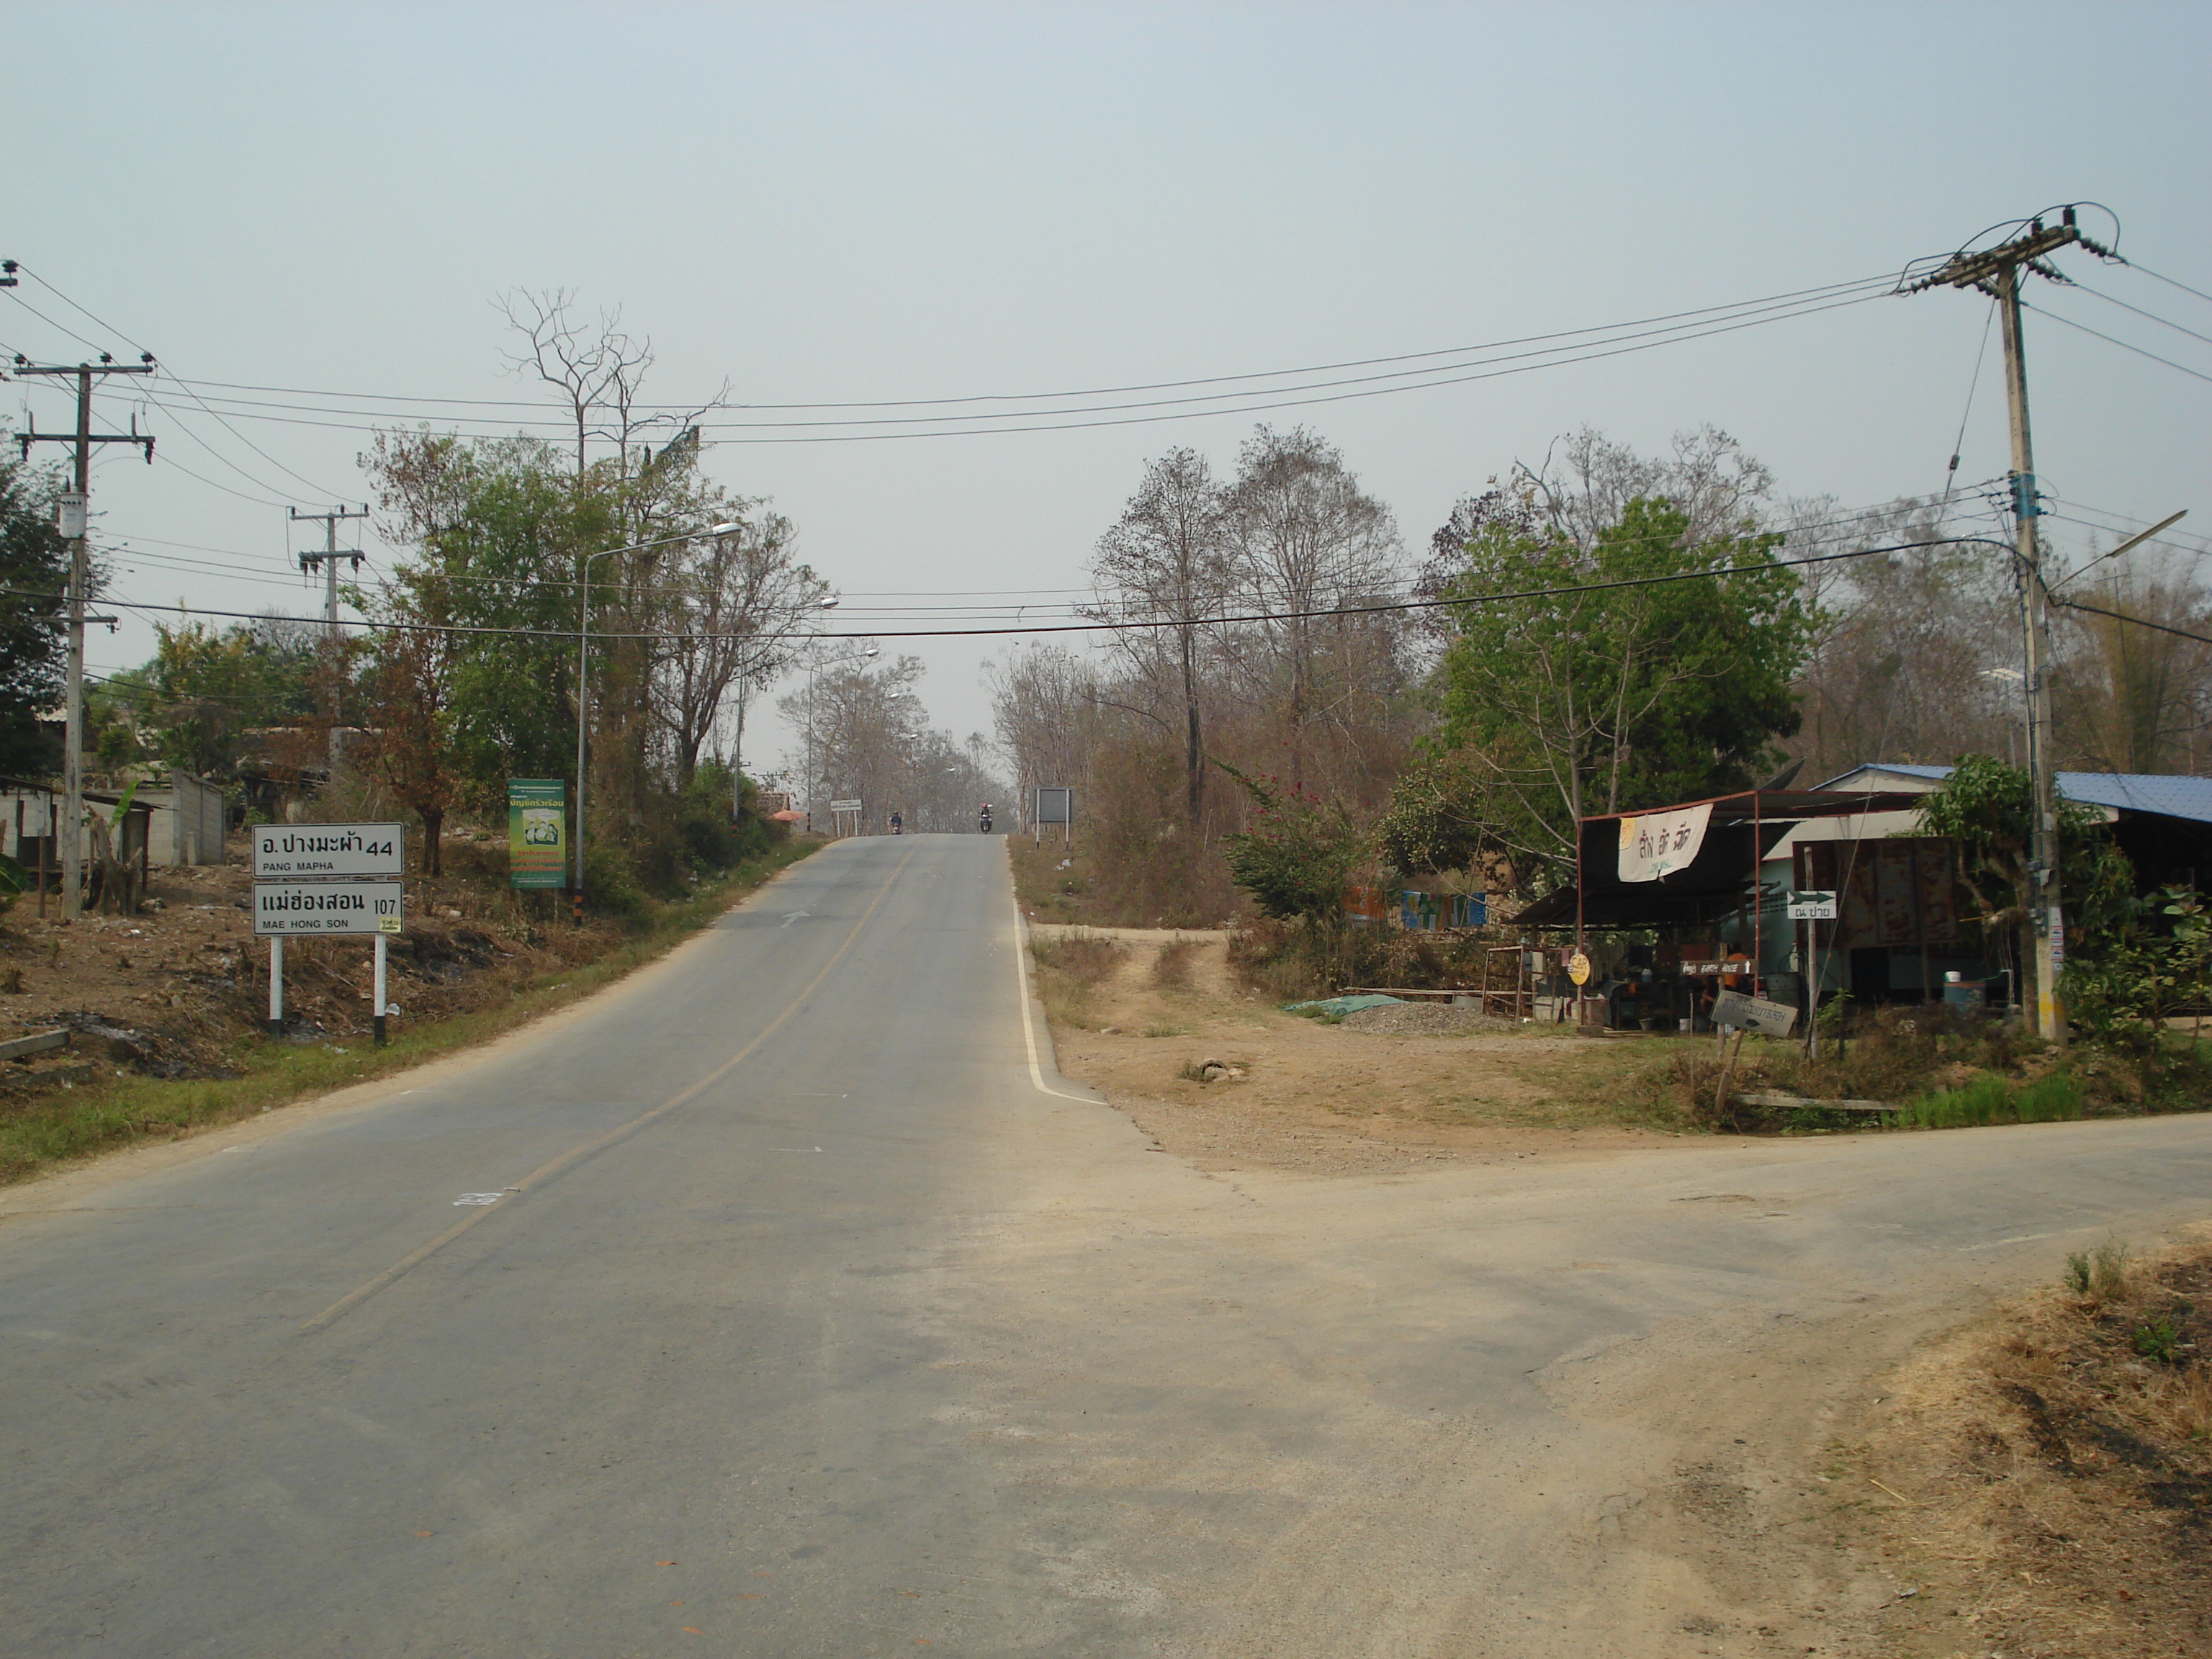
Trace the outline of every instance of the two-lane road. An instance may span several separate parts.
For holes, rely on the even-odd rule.
[[[0,1656],[489,1656],[1645,1653],[1692,1603],[1726,1620],[1747,1593],[1716,1566],[1685,1565],[1660,1513],[1665,1466],[1741,1401],[1729,1443],[1783,1470],[1802,1447],[1759,1445],[1758,1429],[1808,1434],[1818,1410],[1759,1412],[1760,1366],[1800,1396],[1842,1344],[1873,1364],[1966,1282],[2006,1287],[2108,1225],[2141,1231],[2202,1214],[2212,1178],[2205,1119],[1566,1158],[1382,1183],[1205,1178],[1152,1152],[1127,1121],[1034,1066],[1004,854],[997,839],[920,836],[840,843],[625,985],[473,1059],[426,1068],[384,1089],[16,1192],[0,1213]]]

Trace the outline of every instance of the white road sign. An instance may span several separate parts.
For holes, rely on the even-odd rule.
[[[863,810],[863,802],[858,799],[834,800],[830,804],[833,812],[858,812]]]
[[[398,878],[404,874],[404,825],[395,823],[325,824],[271,824],[258,826],[252,830],[253,876],[258,881],[301,881],[352,877]]]
[[[252,890],[253,931],[258,935],[310,936],[370,935],[398,932],[403,916],[403,884],[387,879],[339,878],[325,880],[254,884]]]

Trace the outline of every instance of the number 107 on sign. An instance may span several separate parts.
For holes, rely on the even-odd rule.
[[[252,912],[256,935],[307,936],[368,935],[399,933],[404,924],[403,884],[395,881],[342,880],[308,883],[255,883],[252,890]]]

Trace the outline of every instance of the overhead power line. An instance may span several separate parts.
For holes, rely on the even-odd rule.
[[[1808,301],[1889,283],[1890,277],[1881,275],[1762,297],[1608,324],[1421,351],[1276,369],[1158,381],[1039,392],[837,402],[746,403],[733,407],[763,412],[939,407],[988,403],[1014,403],[1121,395],[1286,378],[1476,353],[1644,327],[1798,301]],[[385,402],[435,406],[543,410],[548,406],[540,401],[451,398],[364,392],[347,392],[202,380],[197,384],[215,390],[241,391],[356,402]],[[647,412],[693,412],[690,404],[638,404],[633,407]]]
[[[1194,627],[1219,627],[1450,609],[1708,580],[1756,576],[1784,569],[1942,546],[1986,545],[2013,552],[2008,544],[1985,537],[1943,537],[1646,577],[1442,598],[1400,600],[1287,611],[1267,611],[1191,619],[1135,619],[962,629],[817,630],[777,634],[692,630],[598,631],[599,638],[666,642],[728,640],[926,638],[980,637],[1068,633],[1121,632]],[[370,619],[353,625],[374,630],[570,641],[579,638],[579,629],[403,623]],[[133,601],[104,594],[103,600],[131,610],[255,621],[268,620],[267,614]],[[24,589],[0,586],[0,592],[33,598],[58,597]]]
[[[2021,301],[2022,308],[2033,310],[2053,321],[2170,368],[2197,380],[2212,382],[2212,375],[2187,367],[2161,356],[2075,321],[2049,309]]]

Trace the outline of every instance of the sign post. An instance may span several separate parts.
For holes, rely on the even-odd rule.
[[[404,830],[401,823],[264,825],[253,831],[251,910],[255,934],[270,939],[270,1036],[280,1038],[283,1027],[283,942],[287,937],[374,936],[375,943],[373,1022],[377,1044],[386,1042],[386,938],[404,930]]]
[[[1055,823],[1063,827],[1063,845],[1069,844],[1072,839],[1073,789],[1066,787],[1036,787],[1033,791],[1032,817],[1034,844],[1041,844],[1042,826]]]

